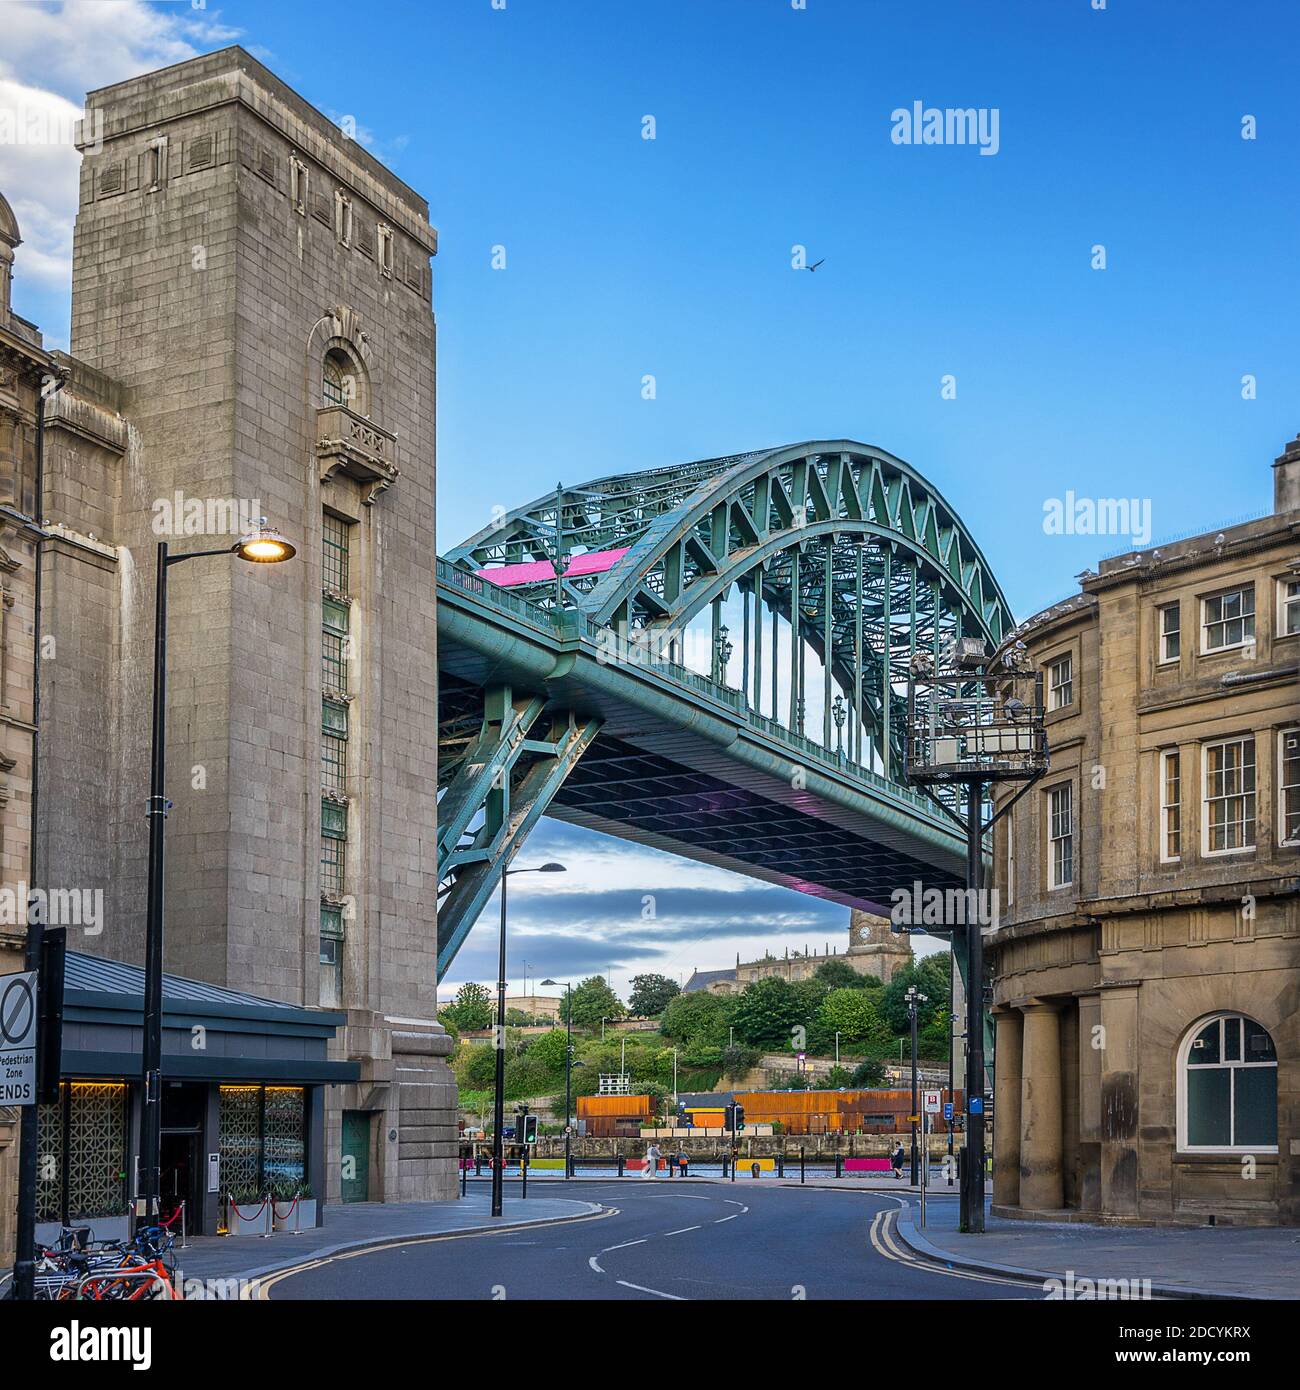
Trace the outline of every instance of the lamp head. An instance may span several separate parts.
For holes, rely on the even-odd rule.
[[[233,548],[234,553],[243,559],[255,563],[277,563],[291,559],[296,553],[296,548],[279,532],[267,524],[266,518],[259,518],[253,530],[239,539]]]

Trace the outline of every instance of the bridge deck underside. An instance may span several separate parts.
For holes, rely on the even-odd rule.
[[[830,822],[601,733],[552,802],[550,814],[556,818],[754,876],[849,906],[887,906],[894,888],[909,889],[918,880],[935,887],[956,886],[959,879],[878,840],[866,839]]]

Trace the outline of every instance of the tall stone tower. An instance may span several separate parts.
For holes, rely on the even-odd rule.
[[[345,1010],[341,1054],[360,1062],[361,1083],[330,1092],[329,1142],[336,1155],[344,1110],[353,1142],[365,1143],[375,1198],[451,1196],[454,1180],[454,1089],[443,1060],[451,1045],[436,1023],[436,683],[434,477],[435,343],[430,258],[437,248],[426,201],[242,49],[233,47],[88,94],[74,256],[71,352],[83,377],[103,376],[130,437],[117,459],[53,458],[51,492],[96,515],[101,552],[53,566],[62,686],[52,714],[67,730],[103,730],[104,746],[91,750],[108,774],[88,780],[43,833],[49,859],[100,868],[111,894],[106,930],[86,947],[126,961],[142,959],[155,543],[163,538],[178,552],[228,546],[252,515],[264,515],[298,547],[291,564],[257,567],[217,555],[170,571],[168,754],[167,970],[290,1002]],[[74,788],[88,755],[75,739],[51,747],[49,776]]]
[[[914,956],[908,935],[893,933],[888,918],[854,908],[851,913],[849,928],[850,943],[847,954],[848,961],[855,969],[878,978],[888,985],[899,970],[912,963]]]

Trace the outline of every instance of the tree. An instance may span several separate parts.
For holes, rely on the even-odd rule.
[[[744,1042],[754,1046],[789,1047],[794,1027],[806,1023],[803,1003],[789,983],[778,977],[769,977],[751,984],[740,994],[733,1019],[736,1035]]]
[[[833,1089],[846,1088],[852,1083],[852,1073],[841,1065],[836,1065],[829,1070],[824,1078],[826,1086]]]
[[[761,1055],[758,1049],[740,1046],[728,1046],[721,1051],[721,1060],[724,1074],[728,1080],[739,1081],[758,1065]]]
[[[455,1070],[458,1083],[462,1089],[469,1091],[483,1090],[493,1086],[495,1077],[495,1048],[484,1043],[466,1042],[461,1044],[455,1063]]]
[[[627,1011],[602,976],[593,976],[583,981],[561,998],[560,1016],[561,1022],[567,1022],[571,1008],[573,1027],[591,1030],[599,1029],[602,1019],[620,1019]]]
[[[839,1032],[841,1044],[859,1045],[868,1051],[876,1051],[887,1047],[891,1038],[890,1030],[870,994],[862,989],[835,989],[827,995],[818,1011],[816,1020],[819,1032],[831,1035],[832,1040],[835,1032]]]
[[[868,1058],[859,1063],[852,1072],[850,1082],[852,1086],[862,1088],[872,1088],[879,1087],[885,1079],[885,1071],[883,1062],[876,1058]]]
[[[459,988],[454,1002],[443,1011],[459,1032],[490,1028],[494,1021],[494,1013],[489,992],[485,986],[468,981]]]
[[[546,1033],[539,1035],[532,1040],[528,1049],[528,1057],[537,1059],[551,1077],[564,1075],[568,1043],[565,1031],[560,1029],[552,1029]]]
[[[880,998],[880,1010],[896,1037],[908,1034],[909,1026],[905,991],[914,984],[928,1001],[918,1007],[918,1029],[926,1028],[939,1008],[946,1007],[949,993],[950,952],[942,952],[906,966],[899,970]]]
[[[931,1059],[947,1059],[951,1046],[951,1031],[950,1018],[946,1006],[939,1008],[926,1026],[918,1035],[918,1052],[920,1056]]]
[[[632,989],[629,1001],[629,1009],[633,1015],[657,1018],[680,992],[680,986],[670,978],[661,974],[643,974],[632,977]]]
[[[866,989],[866,981],[873,978],[857,971],[844,960],[839,958],[833,958],[820,965],[815,973],[815,978],[823,982],[828,989]]]
[[[668,1005],[660,1020],[660,1030],[663,1036],[674,1042],[706,1046],[725,1047],[729,1040],[728,1030],[735,1007],[735,998],[701,991],[676,996]]]

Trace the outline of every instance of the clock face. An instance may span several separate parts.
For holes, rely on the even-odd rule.
[[[870,929],[864,926],[859,928],[858,933],[860,939],[864,941],[869,940],[870,934]]]

